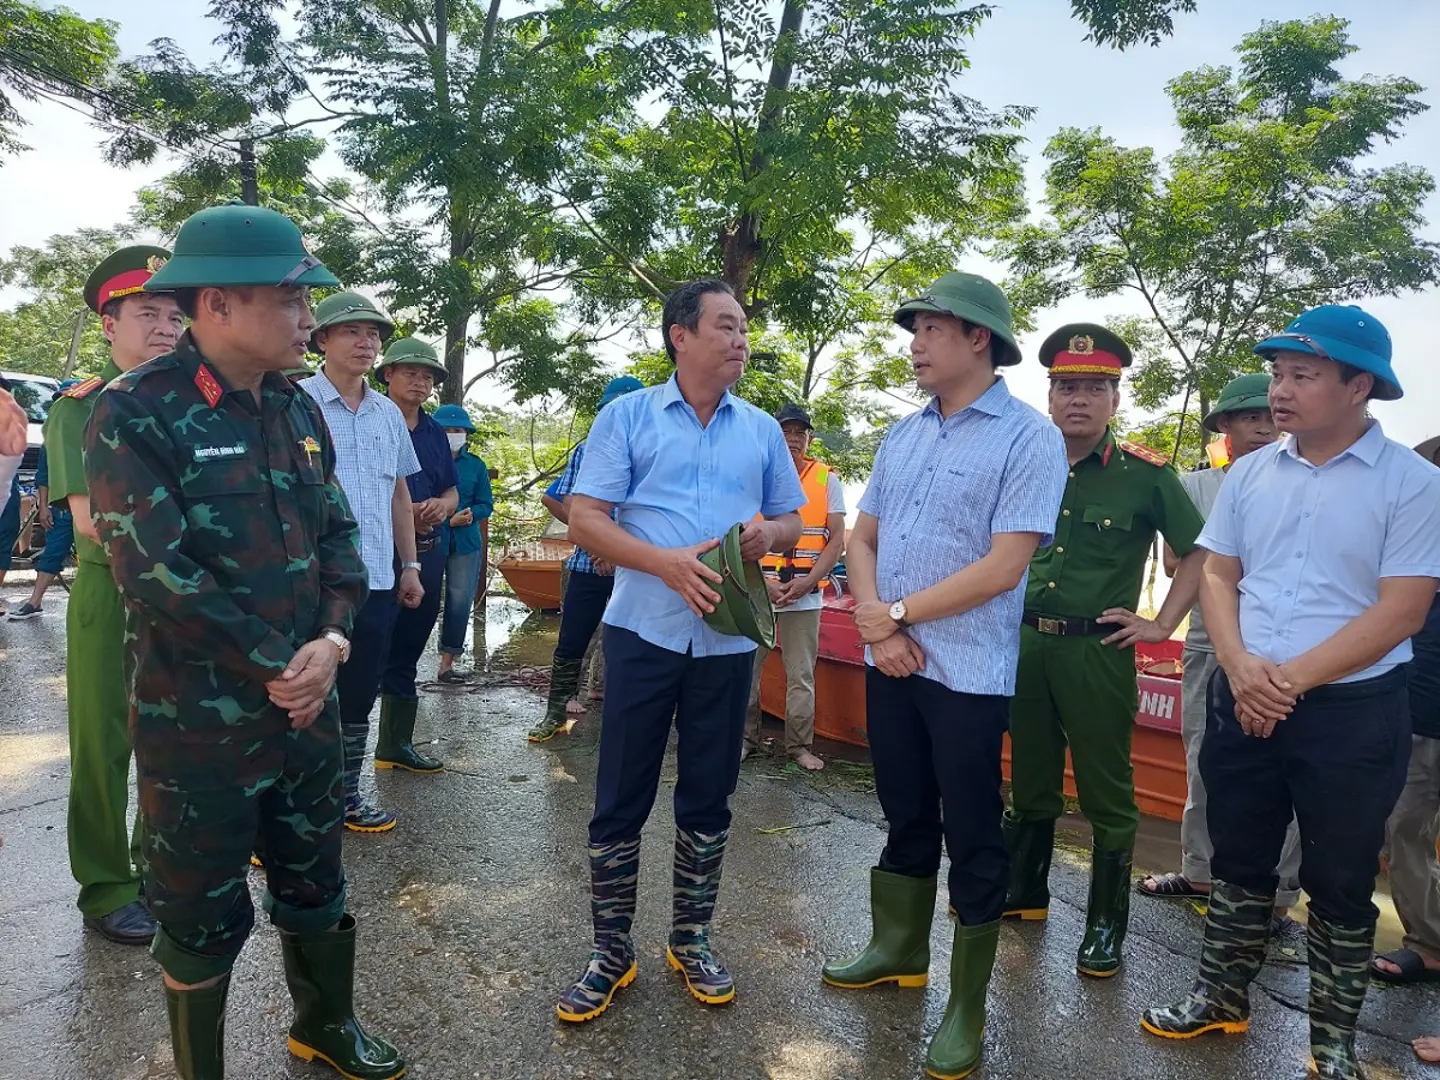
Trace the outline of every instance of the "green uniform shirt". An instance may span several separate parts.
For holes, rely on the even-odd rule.
[[[1071,467],[1052,544],[1037,551],[1030,564],[1025,607],[1027,614],[1094,619],[1111,606],[1135,610],[1139,600],[1144,565],[1157,529],[1180,557],[1191,552],[1205,523],[1170,464],[1156,465],[1118,445],[1109,429],[1092,453]]]
[[[52,502],[67,502],[70,495],[88,495],[84,466],[84,432],[104,386],[122,373],[111,359],[98,376],[104,381],[80,398],[58,395],[50,406],[44,428],[44,438],[48,469],[50,498]],[[108,566],[108,560],[101,546],[82,534],[77,527],[74,536],[77,559]]]

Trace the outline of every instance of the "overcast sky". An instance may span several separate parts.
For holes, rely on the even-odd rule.
[[[1434,48],[1440,40],[1440,4],[1432,0],[1277,0],[1199,0],[1200,13],[1180,19],[1176,36],[1159,47],[1120,54],[1084,43],[1082,28],[1069,17],[1067,0],[1010,0],[983,26],[972,47],[973,66],[962,89],[988,105],[1025,104],[1038,108],[1028,131],[1032,193],[1039,194],[1040,150],[1057,128],[1099,126],[1125,145],[1151,145],[1164,155],[1176,146],[1177,134],[1163,86],[1173,76],[1200,65],[1231,63],[1233,46],[1262,19],[1304,18],[1320,10],[1348,18],[1358,53],[1343,66],[1346,76],[1404,74],[1427,86],[1423,98],[1433,109],[1410,123],[1404,140],[1377,153],[1377,164],[1402,160],[1440,170],[1440,61]],[[22,113],[33,123],[21,137],[35,149],[0,166],[0,250],[42,243],[48,236],[86,226],[107,227],[127,217],[137,189],[169,171],[165,164],[122,172],[105,165],[97,149],[97,135],[84,118],[58,105],[22,103]],[[1433,361],[1440,310],[1436,291],[1366,303],[1388,327],[1394,340],[1397,372],[1407,392],[1403,401],[1376,403],[1375,412],[1391,435],[1411,445],[1440,432],[1440,411],[1435,408],[1440,375]],[[67,0],[66,5],[88,18],[105,17],[120,22],[119,43],[125,55],[141,51],[154,37],[169,36],[196,59],[212,55],[215,26],[204,18],[207,0],[171,0],[164,4],[117,5],[111,0]],[[1027,362],[1007,374],[1015,393],[1043,408],[1045,382],[1034,353],[1046,333],[1066,320],[1098,321],[1127,309],[1117,301],[1092,301],[1074,299],[1041,316],[1039,333],[1021,341]],[[1440,240],[1440,199],[1430,199],[1428,237]],[[0,292],[0,304],[16,300],[14,292]]]

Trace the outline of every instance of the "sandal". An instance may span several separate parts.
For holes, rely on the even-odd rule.
[[[466,676],[452,669],[438,676],[438,682],[450,685],[459,684],[463,684],[468,681]]]
[[[1136,891],[1144,895],[1163,898],[1195,898],[1208,899],[1210,891],[1197,889],[1188,877],[1180,873],[1169,873],[1161,875],[1152,875],[1148,878],[1143,878],[1136,882]],[[1146,882],[1153,879],[1154,885],[1147,886]]]
[[[1403,948],[1375,957],[1371,963],[1371,975],[1376,980],[1394,985],[1440,982],[1440,972],[1427,967],[1422,956],[1412,949]],[[1400,968],[1399,974],[1383,970],[1376,965],[1377,960],[1384,960]]]

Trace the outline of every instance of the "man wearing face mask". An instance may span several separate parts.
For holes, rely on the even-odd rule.
[[[458,475],[446,432],[422,407],[447,374],[433,347],[411,336],[390,342],[376,375],[386,387],[387,396],[401,409],[421,469],[407,478],[412,502],[417,557],[424,596],[419,606],[403,609],[397,616],[381,684],[380,730],[375,753],[376,769],[400,769],[414,773],[437,773],[443,769],[443,762],[421,754],[412,746],[419,705],[416,678],[418,663],[436,623],[444,595],[442,585],[449,545],[449,521],[459,507]]]
[[[1085,932],[1077,957],[1077,971],[1095,978],[1118,973],[1128,920],[1133,844],[1139,821],[1130,754],[1137,698],[1134,644],[1167,640],[1196,600],[1204,555],[1194,544],[1204,522],[1165,457],[1140,445],[1116,440],[1110,425],[1118,407],[1120,374],[1132,361],[1127,343],[1100,325],[1080,323],[1063,326],[1043,342],[1039,359],[1050,371],[1049,413],[1065,440],[1069,473],[1053,543],[1037,550],[1031,563],[1025,600],[1016,693],[1011,705],[1012,807],[1004,825],[1013,860],[1006,918],[1045,919],[1049,902],[1048,881],[1056,821],[1064,811],[1063,785],[1067,744],[1071,754],[1081,808],[1093,830],[1092,873]],[[1181,557],[1171,589],[1154,621],[1136,615],[1144,567],[1156,530]]]
[[[103,333],[111,346],[111,360],[99,374],[70,388],[52,402],[45,428],[51,499],[65,502],[72,513],[77,555],[77,572],[67,609],[67,690],[71,783],[67,816],[69,855],[85,925],[109,939],[124,944],[147,945],[154,936],[155,922],[139,899],[142,862],[138,816],[133,831],[126,822],[130,769],[129,696],[123,670],[124,606],[91,518],[89,489],[84,472],[84,431],[107,382],[174,348],[184,328],[184,319],[172,296],[145,292],[144,285],[171,255],[159,247],[135,246],[115,251],[92,272],[83,291],[88,308],[100,315]]]
[[[372,301],[356,292],[334,292],[317,306],[310,348],[325,358],[322,371],[298,384],[321,407],[336,447],[336,478],[348,497],[360,531],[360,547],[370,586],[369,598],[356,614],[351,639],[351,660],[338,671],[336,681],[345,759],[346,825],[353,832],[379,832],[395,827],[395,815],[367,801],[360,793],[360,775],[369,733],[369,718],[377,697],[398,611],[419,607],[424,595],[416,552],[416,534],[408,478],[420,469],[404,418],[394,403],[370,387],[367,378],[394,324]],[[398,576],[394,564],[397,553],[401,564]]]

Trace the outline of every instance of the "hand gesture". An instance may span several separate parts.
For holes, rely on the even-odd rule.
[[[42,503],[37,509],[37,518],[38,522],[44,530],[48,532],[53,528],[54,522],[51,506],[47,503]]]
[[[318,717],[333,686],[341,652],[335,643],[322,637],[304,644],[295,654],[280,677],[266,684],[270,699],[275,706],[287,710],[295,729],[307,727]]]
[[[1237,719],[1248,734],[1267,738],[1278,722],[1290,714],[1296,702],[1295,688],[1280,666],[1254,654],[1244,653],[1224,669],[1237,705],[1236,712]]]
[[[1124,608],[1108,608],[1096,619],[1097,623],[1119,625],[1120,629],[1102,640],[1102,644],[1120,647],[1132,646],[1138,642],[1157,643],[1167,640],[1170,635],[1155,620],[1145,618]]]
[[[397,584],[397,600],[401,606],[411,609],[418,608],[424,597],[425,591],[420,579],[419,571],[413,568],[409,568],[402,571]]]
[[[880,641],[871,645],[871,657],[876,667],[884,674],[898,678],[907,677],[924,668],[925,659],[923,651],[908,635],[897,631]]]
[[[693,612],[701,617],[714,611],[720,600],[718,587],[724,578],[699,561],[699,556],[719,546],[720,539],[712,539],[695,545],[666,550],[658,575],[665,584],[684,598]]]
[[[898,632],[899,626],[890,615],[890,604],[877,600],[857,604],[853,610],[852,617],[863,641],[872,645],[885,640]]]
[[[608,577],[613,576],[615,572],[615,565],[599,557],[591,556],[592,567],[597,575]]]
[[[757,562],[771,550],[772,543],[771,530],[771,522],[763,521],[744,524],[740,536],[740,551],[742,559],[747,562]]]
[[[458,528],[467,526],[474,521],[474,517],[473,510],[467,507],[458,511],[450,520],[451,525]]]

